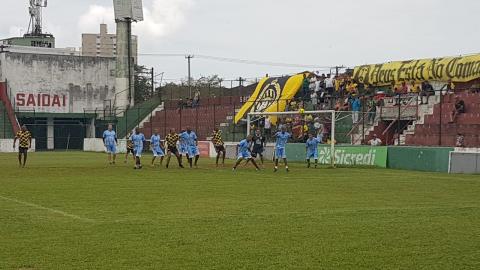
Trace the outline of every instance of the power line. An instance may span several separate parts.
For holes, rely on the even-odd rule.
[[[287,63],[266,61],[252,60],[234,58],[222,57],[206,55],[195,55],[195,58],[199,59],[216,61],[220,62],[224,62],[240,64],[258,65],[265,66],[288,67],[300,68],[315,69],[320,69],[327,70],[333,68],[333,66],[325,66],[313,65],[307,64],[309,65]],[[140,53],[139,56],[145,56],[168,57],[185,57],[189,55],[185,54],[172,54],[150,53]]]

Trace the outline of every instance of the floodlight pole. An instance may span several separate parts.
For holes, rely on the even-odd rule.
[[[127,26],[127,47],[128,53],[127,51],[128,62],[127,66],[128,70],[128,80],[129,88],[128,86],[129,92],[128,97],[129,101],[129,105],[132,107],[134,106],[135,98],[133,83],[132,76],[133,76],[132,71],[133,66],[132,65],[132,40],[131,42],[132,34],[132,19],[130,18],[126,18]]]

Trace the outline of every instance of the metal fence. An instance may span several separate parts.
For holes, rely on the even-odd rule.
[[[286,111],[300,112],[301,107],[307,111],[336,109],[337,113],[335,121],[336,127],[336,143],[341,144],[350,144],[359,145],[371,143],[375,136],[382,141],[382,145],[456,146],[480,147],[480,93],[467,89],[447,90],[443,89],[437,91],[391,95],[381,93],[365,95],[329,96],[313,99],[306,96],[300,96],[291,101],[283,100],[276,103],[270,100],[248,104],[248,95],[226,96],[201,96],[198,101],[188,100],[181,98],[168,99],[157,97],[150,104],[138,106],[126,111],[109,107],[102,110],[86,111],[82,114],[74,115],[69,118],[55,119],[53,135],[48,133],[48,119],[40,113],[32,112],[17,112],[19,121],[26,124],[33,133],[40,147],[54,144],[56,149],[76,149],[83,145],[83,137],[100,137],[109,122],[114,124],[120,137],[125,137],[134,127],[140,127],[148,138],[156,128],[163,138],[172,128],[179,132],[189,126],[196,131],[201,140],[209,139],[215,126],[223,131],[225,141],[238,141],[246,136],[247,126],[245,119],[235,122],[235,116],[244,105],[249,105],[250,109],[260,111],[273,104],[279,112],[285,107]],[[323,133],[326,141],[332,119],[320,115],[303,115],[300,113],[296,116],[277,119],[296,135],[294,141],[302,142],[308,133]],[[270,140],[274,139],[270,136],[279,126],[274,122],[269,129],[264,118],[257,118],[252,123],[252,129],[261,129]],[[0,137],[12,137],[8,130],[9,122],[4,108],[0,113]],[[456,113],[455,102],[464,101],[465,111]],[[353,100],[358,100],[359,107],[353,108]],[[164,104],[158,110],[154,110],[158,104]]]

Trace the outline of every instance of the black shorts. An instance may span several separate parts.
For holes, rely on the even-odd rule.
[[[127,152],[125,153],[129,154],[130,153],[134,155],[135,153],[134,154],[134,149],[133,148],[131,149],[127,148]]]
[[[225,152],[226,151],[224,145],[219,145],[221,146],[215,146],[215,149],[217,153],[221,152]]]
[[[264,149],[263,147],[254,147],[251,153],[252,157],[255,157],[256,159],[257,155],[263,155]]]
[[[27,154],[29,148],[27,147],[19,147],[19,153],[22,154]]]
[[[168,152],[173,154],[176,155],[178,154],[178,151],[177,147],[168,147]]]

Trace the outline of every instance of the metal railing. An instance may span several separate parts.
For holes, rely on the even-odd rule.
[[[249,110],[261,111],[270,106],[276,106],[275,111],[290,111],[299,112],[297,117],[278,119],[279,123],[285,124],[289,131],[298,135],[294,141],[302,142],[305,137],[300,136],[312,132],[317,133],[324,128],[323,133],[328,134],[328,126],[334,121],[319,115],[302,115],[299,110],[303,107],[306,111],[336,109],[337,113],[335,121],[337,144],[368,144],[376,133],[385,145],[401,144],[407,145],[455,146],[458,135],[464,136],[465,146],[480,146],[480,104],[480,94],[469,90],[456,90],[456,93],[443,89],[431,93],[427,105],[425,93],[412,93],[394,96],[376,95],[363,95],[356,96],[362,100],[360,111],[352,112],[349,103],[348,97],[325,96],[321,101],[304,98],[274,102],[270,100],[248,104],[248,96],[227,96],[201,97],[198,104],[189,103],[184,99],[163,100],[164,106],[156,112],[152,106],[141,106],[130,109],[128,113],[124,110],[108,106],[102,109],[84,111],[83,116],[78,117],[86,136],[92,136],[92,131],[88,126],[94,123],[95,137],[100,137],[107,124],[111,123],[125,127],[118,136],[123,137],[138,125],[148,137],[156,128],[163,137],[173,128],[178,132],[188,126],[197,132],[201,140],[207,140],[216,126],[222,129],[225,141],[238,141],[246,136],[247,124],[244,117],[235,123],[235,117],[242,107],[248,105]],[[270,135],[280,126],[274,122],[269,127],[264,118],[252,119],[252,129],[261,129],[271,141]],[[456,94],[466,103],[466,113],[457,115],[455,119],[450,119],[453,113]],[[33,111],[29,113],[30,125],[43,126],[43,119]],[[374,97],[378,102],[375,111],[367,105]],[[25,116],[26,112],[18,113],[16,113]]]

